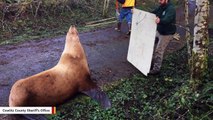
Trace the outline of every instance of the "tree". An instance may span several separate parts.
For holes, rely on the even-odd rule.
[[[184,0],[184,2],[185,8],[184,6],[185,10],[185,14],[184,12],[185,17],[185,21],[186,31],[186,35],[185,36],[187,45],[188,57],[188,63],[190,67],[191,65],[191,58],[190,60],[191,56],[191,44],[190,44],[192,40],[191,38],[189,24],[189,4],[188,0]]]
[[[104,0],[103,12],[103,16],[106,17],[108,10],[109,6],[109,2],[111,1],[108,0]]]
[[[196,90],[198,86],[202,83],[203,78],[207,73],[208,64],[207,66],[208,54],[208,45],[209,41],[208,32],[208,26],[209,8],[209,0],[196,0],[196,6],[194,23],[195,27],[194,28],[194,36],[192,53],[192,57],[191,76],[191,81],[192,89],[195,90]]]

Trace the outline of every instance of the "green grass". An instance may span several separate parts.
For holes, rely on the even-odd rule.
[[[7,32],[9,31],[1,31],[2,33],[0,36],[0,45],[2,45],[18,43],[29,40],[36,40],[45,38],[45,39],[63,35],[67,35],[66,34],[68,30],[71,25],[75,25],[78,29],[79,32],[84,32],[93,30],[105,27],[108,25],[102,25],[95,27],[88,27],[83,24],[76,24],[71,18],[67,18],[67,21],[61,19],[60,21],[56,23],[55,20],[57,18],[45,18],[47,19],[37,20],[39,21],[34,21],[34,23],[32,23],[29,21],[27,21],[26,25],[22,25],[16,28],[13,28],[12,32],[10,33]],[[99,19],[103,19],[102,17],[98,17],[90,20],[91,21]],[[84,21],[85,23],[87,22],[85,21]],[[25,21],[20,21],[23,22]],[[10,25],[13,26],[15,25]]]
[[[22,31],[26,33],[23,33],[17,34],[9,38],[5,37],[0,40],[0,45],[4,45],[20,43],[25,41],[34,40],[48,39],[60,36],[65,36],[68,30],[71,25],[75,25],[77,28],[79,33],[80,32],[86,32],[99,29],[105,28],[109,26],[112,26],[112,24],[109,24],[101,25],[93,27],[89,27],[82,25],[76,25],[73,23],[68,23],[64,25],[55,29],[47,28],[46,28],[43,30],[39,31],[35,30],[35,31],[28,27],[26,31]]]
[[[0,16],[5,16],[3,20],[3,17],[0,22],[0,45],[12,44],[21,42],[29,40],[34,40],[46,38],[51,38],[57,36],[65,35],[71,25],[76,25],[79,31],[79,32],[93,30],[104,26],[92,27],[85,27],[86,23],[90,21],[100,20],[101,19],[106,18],[102,16],[102,6],[103,2],[98,0],[89,2],[83,1],[69,1],[71,2],[69,5],[60,5],[50,6],[53,4],[47,4],[49,5],[42,4],[36,17],[31,13],[34,9],[34,4],[31,4],[32,8],[28,8],[25,12],[25,14],[23,14],[15,19],[14,18],[17,12],[16,10],[14,16],[13,16],[9,13],[13,13],[14,11],[7,11],[9,12],[4,14],[3,11],[4,10],[0,11]],[[109,14],[105,17],[110,17],[114,16],[114,7],[110,7],[109,10]],[[110,6],[113,6],[114,2],[110,2]],[[72,3],[76,3],[76,5],[72,4],[70,4]]]
[[[90,98],[83,95],[79,95],[65,104],[57,107],[57,115],[47,115],[48,119],[54,120],[69,119],[80,119],[103,120],[132,119],[158,119],[156,120],[165,119],[195,119],[199,120],[201,119],[208,120],[212,119],[212,95],[213,85],[210,79],[212,79],[211,77],[207,77],[204,82],[204,84],[200,87],[199,91],[193,92],[189,89],[188,83],[189,75],[186,64],[187,64],[186,55],[186,48],[167,56],[164,61],[162,69],[160,75],[146,77],[142,75],[135,75],[131,78],[127,79],[122,79],[110,84],[103,86],[104,91],[106,91],[112,103],[112,108],[106,110],[102,109],[98,103]],[[213,56],[210,56],[209,64],[211,65],[213,60]],[[212,68],[208,70],[212,72]]]

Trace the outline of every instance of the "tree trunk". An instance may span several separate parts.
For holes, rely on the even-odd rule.
[[[103,15],[105,17],[106,17],[108,12],[109,2],[111,0],[104,0]]]
[[[184,12],[185,18],[185,23],[186,29],[186,33],[185,37],[187,45],[188,56],[188,60],[189,68],[191,68],[191,58],[190,60],[191,56],[191,53],[192,55],[191,50],[191,44],[189,43],[192,43],[192,39],[190,38],[192,38],[190,34],[189,21],[189,4],[188,0],[184,0],[184,2],[185,8],[184,6],[185,10],[185,14]]]
[[[208,25],[209,7],[209,1],[207,0],[196,0],[196,6],[194,24],[195,24],[194,31],[194,36],[192,54],[192,58],[191,77],[191,81],[192,89],[195,90],[196,90],[198,86],[202,83],[202,81],[207,73],[207,69],[208,67],[207,63],[208,57],[208,45],[209,41],[208,30]]]

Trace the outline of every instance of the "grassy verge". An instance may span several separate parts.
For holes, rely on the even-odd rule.
[[[107,17],[102,15],[103,9],[103,0],[93,0],[89,1],[85,0],[77,1],[70,1],[66,0],[62,1],[48,0],[35,1],[31,0],[25,0],[17,2],[17,1],[6,0],[6,2],[0,1],[0,17],[1,15],[0,24],[0,45],[3,45],[17,43],[29,40],[35,40],[45,38],[49,38],[62,35],[65,35],[70,25],[76,25],[79,29],[79,31],[87,31],[97,29],[97,27],[85,27],[85,24],[90,21],[99,20],[108,17],[115,17],[115,1],[110,1]],[[151,11],[159,4],[155,2],[157,1],[152,0],[143,5],[141,1],[137,0],[137,8],[142,9],[147,11]],[[175,3],[178,1],[174,0],[172,1]]]
[[[47,0],[37,1],[30,0],[26,1],[27,0],[17,3],[13,3],[0,2],[0,17],[1,15],[0,24],[0,45],[10,44],[17,43],[28,40],[33,40],[45,38],[49,38],[62,35],[65,35],[70,26],[74,25],[78,27],[80,32],[83,31],[87,31],[97,29],[97,27],[85,27],[86,23],[90,21],[100,20],[105,18],[114,16],[114,7],[109,7],[107,16],[102,16],[103,7],[103,3],[101,0],[89,1],[84,0],[80,1],[56,1],[52,0],[46,1]],[[114,6],[114,2],[110,1],[110,6]]]
[[[30,28],[26,28],[26,31],[22,31],[26,33],[23,33],[17,34],[9,38],[4,38],[0,40],[0,45],[3,45],[14,44],[26,41],[32,40],[36,40],[52,38],[59,36],[66,35],[66,34],[68,30],[71,25],[75,25],[77,28],[79,33],[80,32],[87,32],[104,28],[114,25],[112,24],[114,23],[102,25],[91,27],[86,26],[82,25],[76,25],[73,23],[66,23],[65,25],[55,28],[46,28],[40,31],[38,30],[34,30]],[[101,17],[100,19],[102,19]]]
[[[159,75],[146,77],[141,75],[136,75],[131,78],[127,79],[123,79],[105,86],[102,88],[106,91],[110,98],[112,103],[112,108],[107,110],[103,110],[98,104],[98,103],[88,97],[80,95],[75,98],[67,103],[57,108],[57,115],[48,115],[47,118],[52,120],[71,119],[105,119],[113,120],[122,119],[187,119],[203,119],[208,120],[212,119],[211,115],[213,110],[212,101],[213,100],[212,95],[213,85],[211,81],[212,77],[208,76],[205,80],[199,91],[193,92],[189,89],[188,84],[189,75],[186,64],[187,64],[186,55],[186,48],[171,55],[168,55],[164,61],[162,71]],[[212,65],[213,61],[213,56],[210,56],[209,65]],[[212,72],[212,68],[209,69],[209,74]]]

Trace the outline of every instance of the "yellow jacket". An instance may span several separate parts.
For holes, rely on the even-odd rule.
[[[124,4],[122,4],[122,7],[134,7],[135,5],[135,0],[126,0]]]

